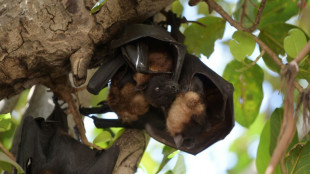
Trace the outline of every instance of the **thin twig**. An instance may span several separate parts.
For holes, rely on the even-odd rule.
[[[242,11],[240,21],[241,25],[243,26],[244,21],[244,17],[246,13],[247,0],[245,0],[242,6]]]
[[[267,0],[262,0],[262,3],[261,1],[260,6],[257,13],[256,19],[252,27],[248,29],[249,32],[253,32],[255,29],[256,31],[256,29],[260,22],[263,11],[265,7],[266,1]]]
[[[294,61],[298,64],[300,64],[300,63],[306,56],[310,51],[310,39],[308,42],[304,47],[299,53],[293,61]]]
[[[1,142],[0,143],[0,149],[10,158],[14,161],[16,161],[16,159],[14,155],[5,148]]]
[[[183,23],[194,23],[199,25],[205,28],[206,27],[208,27],[206,25],[198,21],[190,21],[185,19],[185,20],[180,21]]]
[[[210,8],[214,10],[221,15],[224,19],[230,23],[230,25],[231,25],[237,29],[242,31],[246,31],[246,29],[239,23],[232,19],[230,15],[226,13],[224,9],[213,0],[204,0],[208,5]]]
[[[251,0],[248,1],[258,10],[259,9],[257,5]]]
[[[284,67],[283,63],[281,62],[276,53],[271,50],[265,43],[256,36],[252,34],[253,38],[254,37],[256,41],[262,49],[266,51],[266,52],[273,60],[281,69]]]
[[[257,55],[257,57],[254,61],[247,65],[245,66],[247,67],[244,67],[238,70],[235,71],[238,72],[243,72],[243,71],[248,69],[255,65],[264,54],[265,52],[263,49],[258,57]]]

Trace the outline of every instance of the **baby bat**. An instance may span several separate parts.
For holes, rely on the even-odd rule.
[[[52,114],[45,120],[42,118],[34,118],[29,116],[25,117],[22,127],[21,143],[20,143],[18,152],[17,161],[22,167],[27,174],[81,174],[112,173],[115,164],[119,153],[119,148],[115,145],[107,150],[93,150],[77,141],[67,134],[68,128],[67,121],[67,117],[56,101],[55,103],[55,108]]]

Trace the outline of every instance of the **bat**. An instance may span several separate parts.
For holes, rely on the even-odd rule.
[[[121,127],[145,129],[149,135],[160,142],[170,146],[192,154],[196,154],[200,152],[216,142],[226,137],[226,135],[230,132],[234,125],[233,96],[233,86],[206,66],[196,57],[190,54],[186,54],[179,80],[179,91],[175,99],[172,103],[168,110],[168,116],[160,109],[151,106],[147,113],[139,117],[139,119],[129,123],[125,123],[118,119],[114,120],[104,119],[93,117],[95,126],[99,128],[116,127]],[[187,102],[191,103],[190,100],[194,100],[196,109],[193,109],[196,113],[189,112],[186,119],[182,121],[182,117],[184,117],[184,113],[180,115],[176,114],[180,111],[174,111],[173,107],[177,108],[181,105],[186,105]],[[176,131],[175,129],[168,128],[169,126],[174,127],[169,122],[174,117],[180,119],[179,123],[174,123],[178,127],[180,131]]]
[[[145,111],[140,113],[138,117],[127,122],[121,119],[113,120],[106,120],[93,117],[96,127],[127,127],[145,129],[150,136],[165,144],[192,154],[196,154],[218,141],[222,139],[230,132],[234,125],[233,100],[233,86],[206,66],[196,57],[186,53],[186,49],[184,45],[175,41],[167,31],[154,26],[139,24],[127,26],[119,39],[112,41],[111,47],[117,49],[121,55],[115,58],[110,57],[110,68],[103,64],[100,68],[101,71],[96,72],[88,84],[89,91],[100,91],[102,86],[106,86],[108,79],[112,79],[111,86],[112,89],[113,78],[118,75],[119,71],[109,71],[111,68],[122,69],[122,66],[128,66],[132,70],[131,74],[131,91],[134,85],[141,93],[145,101],[151,105]],[[146,92],[147,87],[152,86],[150,82],[157,75],[165,75],[178,83],[178,92],[167,91],[172,95],[171,100],[164,100],[168,103],[160,103],[158,97],[152,96],[150,92]],[[96,111],[106,112],[116,110],[110,107],[109,100],[102,102],[102,108],[91,108],[92,110],[84,110],[86,115]],[[170,47],[166,45],[164,48],[150,49],[150,43],[154,38],[164,43],[169,43]],[[122,75],[117,86],[122,86],[129,83],[125,79],[130,79]],[[155,57],[160,57],[160,61],[154,58],[155,62],[149,56],[154,53]],[[156,69],[156,68],[166,64],[161,62],[168,62],[166,67]],[[157,103],[150,104],[157,99]],[[154,45],[161,45],[154,42]],[[157,56],[158,51],[161,56]],[[148,89],[156,89],[152,87]]]
[[[42,118],[34,118],[29,116],[25,117],[22,127],[21,143],[20,143],[18,151],[17,161],[22,167],[27,174],[75,174],[112,173],[114,167],[119,153],[119,147],[115,145],[108,149],[99,151],[97,150],[93,150],[74,139],[68,135],[67,117],[56,101],[55,104],[55,108],[51,115],[45,120]]]
[[[182,44],[178,42],[165,30],[159,26],[140,24],[133,24],[126,27],[119,38],[112,41],[111,44],[111,49],[115,49],[119,54],[116,56],[106,57],[107,61],[103,63],[90,80],[87,86],[88,91],[94,94],[98,94],[100,90],[107,86],[108,81],[113,77],[124,64],[128,65],[134,72],[134,79],[138,85],[136,85],[138,88],[150,79],[151,76],[155,74],[167,74],[171,76],[171,79],[177,82],[179,78],[186,51],[186,47]]]

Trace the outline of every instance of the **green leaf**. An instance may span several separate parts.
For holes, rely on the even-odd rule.
[[[310,167],[309,163],[310,159],[310,144],[308,141],[306,144],[300,143],[301,144],[296,144],[289,152],[287,156],[285,158],[285,166],[287,171],[292,174],[293,172],[294,174],[309,173],[310,171]]]
[[[300,66],[299,71],[297,75],[297,78],[300,79],[306,79],[309,83],[310,81],[310,66],[305,66],[307,67],[301,67]]]
[[[10,130],[11,126],[11,114],[9,113],[5,114],[0,114],[0,132],[2,132]]]
[[[245,56],[250,56],[254,50],[255,46],[255,42],[256,43],[254,38],[251,34],[241,31],[236,31],[232,37],[234,39],[229,42],[229,47],[231,52],[235,59],[242,62],[247,57]]]
[[[264,174],[271,158],[270,149],[271,131],[271,123],[270,118],[266,123],[261,134],[260,139],[260,140],[257,152],[256,163],[256,167],[259,174]],[[281,170],[278,164],[274,173],[275,174],[281,174]],[[271,117],[277,112],[275,111],[272,115]]]
[[[206,16],[209,15],[209,9],[208,4],[204,2],[200,2],[199,4],[198,2],[198,6],[197,4],[198,8],[197,13],[200,14],[202,14]]]
[[[258,28],[263,28],[273,23],[279,22],[283,22],[283,23],[298,13],[298,9],[297,5],[298,1],[296,0],[270,0],[268,1],[267,1],[262,15],[260,23]]]
[[[245,8],[243,6],[245,0],[241,0],[239,1],[238,1],[236,9],[233,15],[236,20],[236,21],[241,23],[241,17],[244,9],[245,9],[245,12],[243,12],[247,15],[243,17],[243,20],[242,25],[247,28],[251,27],[253,25],[256,18],[257,12],[257,8],[251,4],[253,3],[257,6],[259,6],[259,2],[258,4],[257,0],[250,0],[253,2],[251,3],[247,0]]]
[[[186,174],[186,171],[184,159],[183,155],[179,154],[179,156],[175,166],[172,171],[173,174]]]
[[[235,60],[234,60],[228,64],[225,69],[223,75],[224,78],[229,81],[233,84],[235,89],[233,101],[234,101],[235,116],[235,120],[240,124],[245,127],[249,127],[253,123],[257,116],[259,112],[260,107],[263,97],[262,84],[264,76],[263,71],[258,65],[256,65],[241,72],[237,71],[244,67],[243,64]],[[250,62],[247,58],[246,60],[247,63]]]
[[[278,55],[280,54],[283,55],[285,54],[283,43],[284,39],[287,35],[287,34],[291,29],[296,28],[295,26],[283,23],[275,23],[266,26],[262,28],[258,37],[272,50]],[[263,56],[263,59],[266,65],[272,70],[278,72],[280,72],[280,68],[272,59],[266,52]]]
[[[103,148],[107,148],[108,146],[108,144],[107,143],[113,139],[110,132],[106,131],[102,131],[101,133],[97,135],[93,141],[93,143]]]
[[[116,141],[124,132],[125,130],[125,128],[110,128],[111,130],[115,135],[113,139]]]
[[[106,98],[108,94],[108,89],[107,87],[103,89],[98,93],[100,94],[96,95],[93,95],[91,101],[91,106],[97,106],[99,102],[100,102],[105,99],[106,99]]]
[[[178,18],[179,17],[182,15],[183,11],[183,6],[180,2],[180,1],[177,0],[173,2],[172,5],[172,12],[176,14]]]
[[[152,158],[148,152],[145,152],[142,157],[140,164],[139,163],[140,168],[144,169],[146,172],[144,173],[152,174],[150,173],[155,173],[155,172],[157,169],[158,163]]]
[[[162,160],[160,165],[156,173],[160,172],[167,163],[178,153],[179,153],[179,151],[169,146],[167,146],[165,145],[162,151],[163,155],[164,155],[163,160]]]
[[[94,6],[91,10],[91,14],[95,13],[100,10],[100,8],[108,1],[106,0],[99,0]]]
[[[173,174],[172,170],[167,170],[169,171],[165,172],[165,174]]]
[[[185,38],[185,44],[187,45],[189,52],[194,54],[198,56],[201,54],[203,54],[208,57],[211,55],[214,50],[214,43],[217,39],[221,39],[223,37],[225,26],[225,22],[226,21],[221,18],[212,16],[206,16],[208,17],[201,18],[197,21],[204,24],[207,27],[204,27],[195,23],[191,24],[188,28],[186,28],[184,32]]]
[[[6,171],[11,172],[12,170],[12,166],[13,166],[17,169],[17,173],[24,173],[24,172],[21,166],[7,156],[7,155],[2,152],[0,152],[0,168]]]
[[[284,39],[284,48],[287,54],[291,57],[295,58],[306,44],[307,44],[307,40],[305,34],[300,29],[294,28],[296,29],[292,29],[289,31],[289,35]]]

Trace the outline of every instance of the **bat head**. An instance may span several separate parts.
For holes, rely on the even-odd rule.
[[[158,75],[151,78],[144,92],[146,98],[148,102],[149,103],[154,107],[160,108],[165,107],[163,108],[168,108],[175,98],[179,90],[179,84],[170,78],[166,76],[165,76]]]

